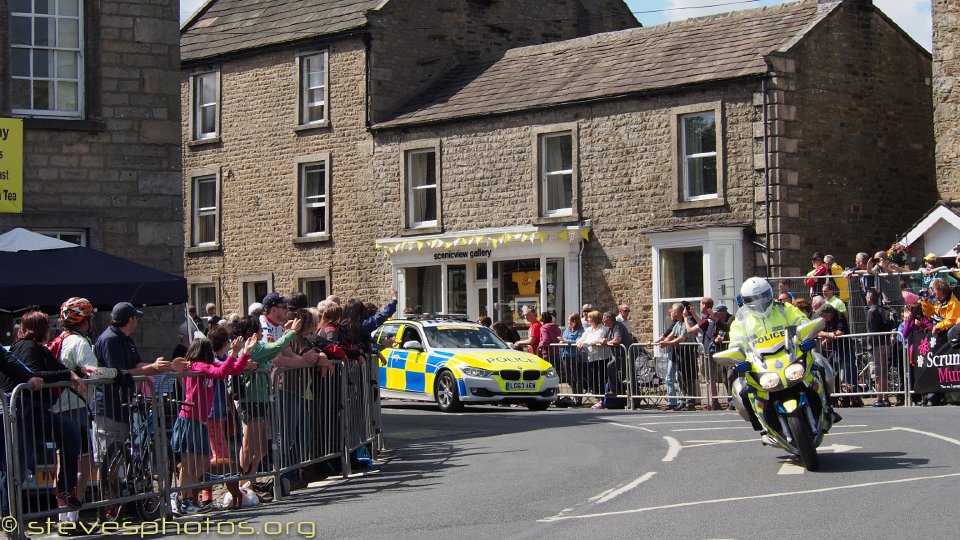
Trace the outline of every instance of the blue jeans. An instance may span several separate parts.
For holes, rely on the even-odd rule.
[[[678,364],[673,353],[671,353],[669,357],[667,373],[665,379],[667,391],[667,395],[672,399],[668,399],[668,405],[672,407],[677,405],[675,384],[677,377]]]

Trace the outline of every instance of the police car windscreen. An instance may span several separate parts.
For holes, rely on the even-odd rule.
[[[507,349],[508,347],[488,329],[483,327],[445,325],[443,326],[425,327],[424,331],[430,345],[435,348],[467,348],[490,349]]]

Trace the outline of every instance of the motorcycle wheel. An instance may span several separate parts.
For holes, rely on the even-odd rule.
[[[809,428],[801,417],[796,415],[787,417],[787,423],[793,438],[794,445],[798,450],[805,469],[809,471],[816,471],[819,467],[819,461],[817,451],[813,443],[813,439],[811,434]]]

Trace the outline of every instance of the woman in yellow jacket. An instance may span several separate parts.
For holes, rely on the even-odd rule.
[[[932,281],[930,288],[931,292],[931,298],[922,300],[921,305],[924,315],[934,323],[933,334],[948,331],[960,321],[960,302],[953,296],[951,288],[946,280],[942,278],[937,278]]]

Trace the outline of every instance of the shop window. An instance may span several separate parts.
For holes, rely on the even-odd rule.
[[[447,293],[447,303],[446,312],[453,314],[467,314],[467,277],[465,265],[447,265],[447,279],[446,283]]]
[[[299,126],[316,126],[325,125],[327,121],[328,85],[327,77],[328,71],[328,54],[325,52],[306,53],[297,56],[299,76]]]
[[[442,311],[441,298],[441,265],[423,267],[407,268],[403,270],[402,275],[404,281],[405,301],[404,305],[414,313],[438,313]]]
[[[415,150],[406,152],[406,199],[407,223],[409,228],[424,228],[437,227],[439,222],[438,168],[436,160],[437,152],[433,149]]]
[[[546,269],[546,278],[547,282],[546,293],[546,303],[544,310],[552,313],[557,321],[562,321],[565,315],[563,311],[565,305],[564,300],[563,259],[548,259]]]
[[[83,25],[83,6],[81,0],[10,0],[10,60],[12,113],[22,115],[45,117],[78,118],[83,115],[84,84]]]
[[[192,140],[197,141],[216,140],[219,136],[219,129],[220,115],[219,106],[220,84],[220,74],[218,70],[204,73],[195,74],[191,78],[192,106],[191,110],[192,132]]]

